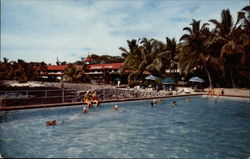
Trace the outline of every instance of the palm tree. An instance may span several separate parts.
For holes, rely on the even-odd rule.
[[[236,28],[238,24],[238,28],[242,28],[240,29],[249,31],[250,29],[250,6],[245,6],[242,10],[238,12],[238,15],[237,20],[235,24],[235,26]]]
[[[166,69],[170,67],[170,62],[169,58],[170,54],[168,50],[167,49],[167,45],[160,41],[153,39],[152,42],[151,46],[151,50],[149,50],[146,57],[148,66],[146,68],[147,72],[148,71],[152,74],[158,76],[164,76],[165,72]]]
[[[176,60],[176,56],[178,52],[177,45],[175,38],[170,39],[170,38],[167,37],[166,39],[167,45],[167,49],[169,52],[170,68],[169,66],[170,70],[170,74],[172,69],[174,70],[175,73],[177,69],[178,61]]]
[[[209,82],[209,86],[212,87],[212,81],[210,73],[208,68],[212,62],[212,57],[209,53],[207,49],[209,48],[208,43],[206,43],[206,41],[210,35],[210,31],[209,30],[206,26],[209,24],[205,23],[200,27],[200,21],[192,20],[194,21],[190,24],[193,28],[187,27],[186,27],[182,30],[185,30],[189,32],[189,34],[184,34],[180,39],[180,41],[184,41],[185,42],[183,46],[182,52],[178,55],[178,58],[180,63],[180,67],[181,71],[187,73],[192,71],[195,69],[204,69],[206,74],[207,74]]]
[[[76,82],[80,80],[82,78],[83,74],[82,70],[76,67],[76,65],[71,64],[70,63],[66,69],[65,68],[63,79],[65,82]]]
[[[213,19],[209,21],[216,25],[215,26],[214,32],[216,36],[211,40],[214,46],[215,45],[219,43],[220,43],[218,49],[216,50],[220,50],[220,56],[224,59],[225,63],[225,68],[224,73],[228,73],[231,80],[232,87],[235,87],[235,82],[234,78],[235,78],[237,72],[239,72],[235,70],[240,67],[238,66],[241,64],[243,65],[247,63],[247,59],[249,59],[250,37],[249,31],[248,31],[250,23],[245,15],[246,12],[250,12],[250,11],[249,7],[245,7],[241,10],[243,11],[238,12],[238,17],[237,21],[234,26],[233,24],[233,20],[229,9],[223,10],[222,9],[221,18],[221,22],[218,21],[214,19]]]
[[[123,51],[122,53],[122,57],[124,57],[124,64],[120,71],[123,72],[126,70],[128,70],[132,72],[129,74],[128,81],[130,81],[133,79],[143,79],[143,75],[146,71],[153,75],[158,76],[162,76],[165,74],[165,70],[170,67],[171,67],[171,62],[174,61],[174,57],[176,53],[176,43],[175,39],[169,40],[171,41],[166,44],[162,42],[154,39],[150,39],[144,38],[140,41],[140,38],[138,41],[133,39],[132,41],[128,41],[129,51],[125,48],[121,48],[119,49]]]
[[[138,44],[140,40],[139,38],[138,40],[132,39],[130,42],[129,40],[127,41],[129,48],[129,50],[126,49],[122,47],[118,48],[122,51],[122,54],[121,54],[124,59],[124,61],[123,65],[120,69],[119,72],[122,73],[128,70],[130,72],[128,77],[128,81],[134,80],[138,78],[138,77],[142,75],[143,68],[141,64],[142,64],[143,58],[141,55],[142,55],[142,46],[141,48]]]

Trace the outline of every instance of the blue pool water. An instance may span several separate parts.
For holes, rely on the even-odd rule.
[[[28,157],[35,158],[65,158],[69,157],[76,158],[94,157],[97,158],[102,157],[109,158],[118,157],[127,158],[131,157],[136,158],[160,158],[217,159],[229,159],[240,158],[245,159],[250,156],[250,107],[249,99],[210,99],[198,97],[191,97],[191,102],[186,102],[186,98],[181,97],[177,98],[164,99],[163,104],[158,104],[154,107],[150,107],[150,100],[129,102],[104,104],[98,109],[91,109],[89,114],[81,114],[82,106],[63,107],[5,112],[1,117],[0,130],[0,152],[2,156],[7,158],[18,157],[24,158]],[[56,120],[60,123],[56,126],[47,127],[43,124],[49,120]],[[115,104],[119,104],[120,109],[119,112],[114,112],[112,108]],[[174,107],[170,104],[176,99],[178,106]]]

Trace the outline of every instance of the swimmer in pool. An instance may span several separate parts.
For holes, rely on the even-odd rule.
[[[57,121],[55,120],[51,120],[53,121],[48,121],[46,122],[46,126],[52,126],[57,125]]]
[[[155,103],[154,102],[152,99],[151,103],[151,107],[153,107]]]
[[[115,105],[113,109],[115,110],[113,111],[118,111],[119,110],[118,105]]]
[[[83,108],[83,113],[85,114],[89,112],[88,108],[84,107]]]
[[[177,102],[175,101],[173,101],[172,106],[177,106]]]

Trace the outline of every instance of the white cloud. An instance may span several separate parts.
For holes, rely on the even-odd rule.
[[[21,58],[28,61],[44,61],[48,63],[55,63],[57,56],[61,60],[72,62],[76,61],[90,53],[116,55],[120,55],[119,46],[126,47],[128,40],[145,37],[150,38],[154,38],[165,41],[165,37],[174,37],[178,40],[183,33],[182,29],[190,24],[192,19],[200,20],[204,23],[211,19],[220,19],[220,13],[222,9],[227,8],[231,9],[231,13],[235,18],[237,12],[245,5],[244,1],[224,1],[220,2],[214,1],[210,2],[196,1],[150,1],[146,0],[140,1],[118,1],[112,0],[98,1],[68,1],[56,0],[52,1],[24,0],[21,1],[13,0],[11,1],[2,1],[1,27],[2,31],[1,36],[1,46],[2,56],[14,60]]]

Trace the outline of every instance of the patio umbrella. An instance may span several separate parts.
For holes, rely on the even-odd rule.
[[[162,80],[161,83],[164,84],[174,84],[176,82],[175,79],[171,78],[166,78]]]
[[[194,82],[200,82],[198,83],[206,82],[201,78],[197,77],[193,77],[189,79],[189,81]]]
[[[115,81],[121,81],[121,78],[115,78]]]
[[[150,80],[157,80],[158,78],[158,77],[151,75],[146,77],[145,78],[145,79]]]

